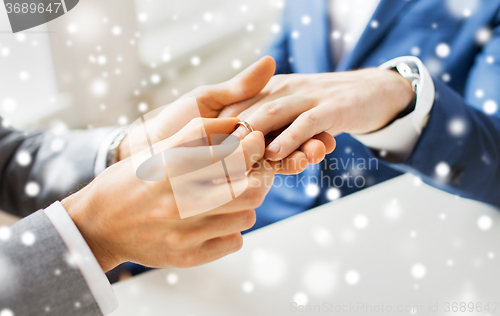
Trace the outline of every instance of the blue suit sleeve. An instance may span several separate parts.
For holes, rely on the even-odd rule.
[[[481,50],[477,56],[468,76],[467,82],[463,96],[453,90],[437,79],[434,80],[436,88],[436,96],[429,120],[412,154],[401,167],[406,171],[419,173],[426,181],[447,191],[495,205],[500,207],[500,112],[494,108],[500,104],[500,29],[498,25],[493,31],[493,37]],[[441,163],[446,163],[450,168],[449,176],[439,177],[436,173],[436,166]],[[454,121],[455,129],[451,128]]]

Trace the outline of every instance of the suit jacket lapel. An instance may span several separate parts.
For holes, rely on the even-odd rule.
[[[344,55],[336,66],[336,71],[345,71],[359,67],[363,60],[386,35],[389,29],[395,21],[402,9],[412,1],[406,0],[381,0],[381,1],[374,14],[370,22],[376,20],[378,23],[378,27],[372,28],[369,22],[357,44],[351,53],[344,54]]]

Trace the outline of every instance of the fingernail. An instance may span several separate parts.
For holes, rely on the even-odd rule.
[[[281,150],[281,146],[278,142],[274,142],[270,144],[267,148],[268,151],[272,153],[277,153]]]

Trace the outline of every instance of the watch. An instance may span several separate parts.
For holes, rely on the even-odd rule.
[[[395,121],[399,119],[404,117],[414,111],[416,106],[417,100],[417,94],[419,90],[420,79],[420,75],[418,67],[416,63],[410,62],[398,62],[393,66],[387,69],[389,70],[396,71],[402,76],[410,82],[412,89],[415,94],[414,98],[412,100],[405,109],[398,113],[398,115],[382,127],[376,130],[372,131],[366,134],[374,133],[381,130],[392,124]]]
[[[106,158],[106,168],[117,162],[116,159],[116,151],[118,147],[119,147],[123,140],[127,135],[129,130],[125,129],[115,137],[108,150]]]

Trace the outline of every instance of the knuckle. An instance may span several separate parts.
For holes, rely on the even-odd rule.
[[[166,243],[169,248],[174,249],[181,249],[185,241],[185,237],[184,234],[176,230],[174,230],[169,233],[166,237]]]
[[[303,114],[302,113],[303,119],[308,125],[314,126],[317,124],[318,120],[318,118],[314,112],[309,111]]]
[[[300,135],[294,130],[289,130],[287,134],[287,138],[288,138],[294,142],[296,142],[300,141]]]
[[[263,109],[269,116],[273,116],[278,115],[281,111],[280,112],[281,108],[276,102],[268,102],[263,105]]]

